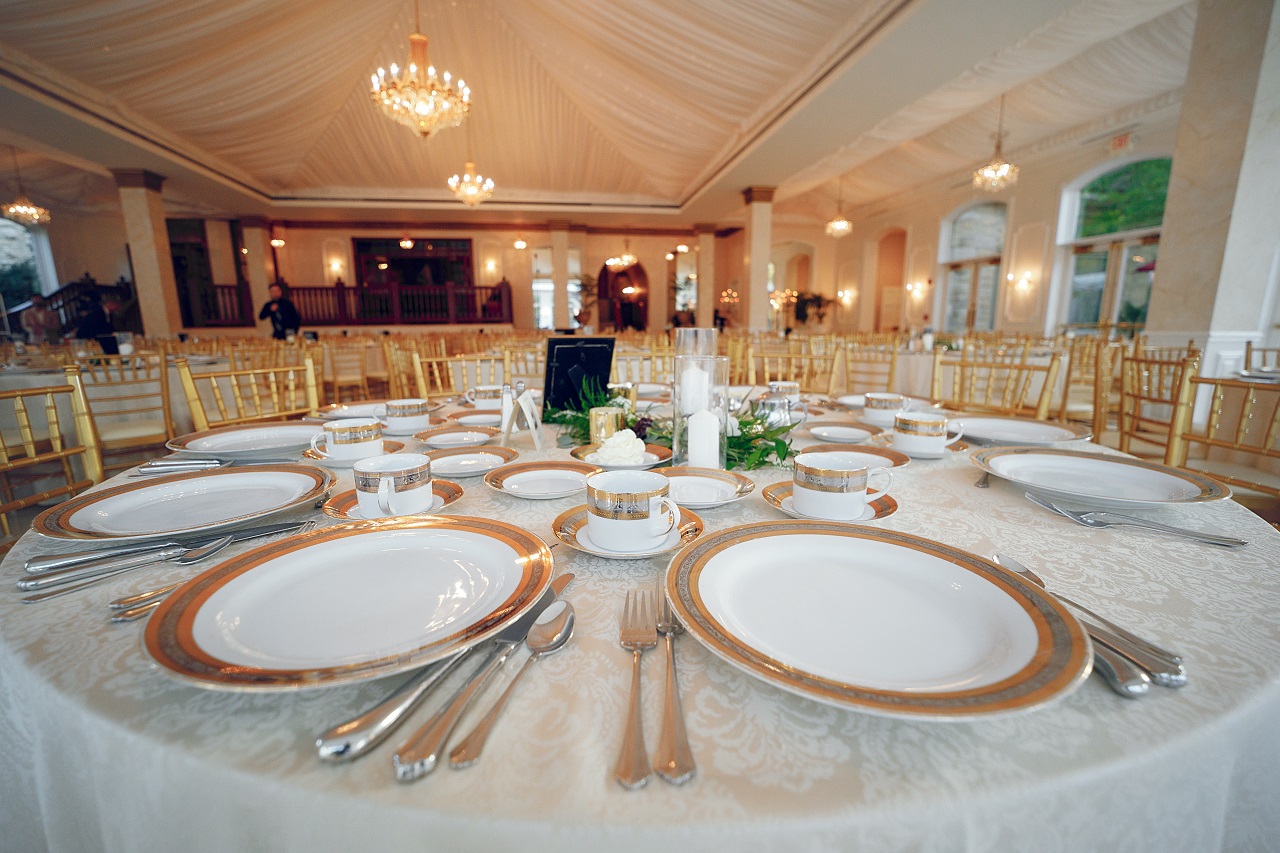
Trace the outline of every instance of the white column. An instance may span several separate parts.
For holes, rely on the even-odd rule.
[[[118,188],[135,279],[134,283],[145,335],[165,337],[178,333],[183,327],[161,191],[164,180],[162,176],[143,170],[117,170],[113,172]]]
[[[1275,143],[1280,124],[1280,15],[1274,14],[1276,0],[1200,0],[1182,104],[1147,327],[1152,343],[1184,345],[1189,337],[1205,349],[1202,370],[1209,375],[1224,375],[1238,368],[1246,340],[1262,340],[1269,298],[1276,281],[1275,267],[1280,236],[1280,214],[1275,205],[1275,188],[1280,182],[1280,162]]]
[[[569,328],[570,322],[568,291],[569,241],[568,222],[549,222],[552,257],[552,278],[555,290],[554,315],[554,328]]]
[[[772,246],[771,224],[773,187],[749,187],[741,192],[747,207],[744,250],[745,286],[742,296],[746,302],[746,315],[748,326],[752,331],[763,331],[767,328],[770,309],[768,288],[768,265],[770,261]]]
[[[242,238],[242,252],[245,263],[245,274],[249,283],[255,322],[259,330],[264,332],[269,336],[272,331],[270,320],[257,320],[257,313],[270,297],[268,290],[269,286],[275,279],[271,255],[270,239],[271,237],[269,221],[259,217],[249,217],[241,220]]]
[[[698,327],[713,327],[715,309],[718,303],[719,291],[715,277],[715,232],[714,225],[701,224],[694,226],[698,236],[696,246],[697,294],[696,320]]]

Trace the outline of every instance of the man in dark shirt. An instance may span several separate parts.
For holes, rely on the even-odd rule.
[[[96,294],[89,293],[81,297],[77,306],[78,321],[76,335],[78,339],[98,341],[104,354],[113,355],[118,354],[118,344],[114,334],[114,329],[103,308]]]
[[[272,283],[269,287],[270,300],[266,303],[260,312],[259,319],[270,319],[273,327],[273,338],[285,341],[290,335],[295,335],[300,328],[301,318],[295,306],[285,293],[282,284]]]

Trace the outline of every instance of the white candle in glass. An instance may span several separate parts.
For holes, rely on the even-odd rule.
[[[719,419],[710,411],[704,408],[690,416],[688,420],[688,464],[694,467],[719,468],[720,428]]]
[[[708,408],[710,403],[710,377],[707,371],[693,364],[686,367],[680,377],[680,397],[681,413],[687,416]]]

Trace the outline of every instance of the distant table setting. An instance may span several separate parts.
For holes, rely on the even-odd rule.
[[[2,562],[10,592],[0,597],[0,847],[56,851],[445,849],[560,850],[1264,850],[1280,846],[1280,535],[1209,477],[1117,454],[1092,443],[1084,426],[943,411],[899,393],[817,397],[759,412],[792,428],[787,463],[740,470],[673,463],[672,449],[626,429],[562,447],[553,424],[507,433],[506,410],[478,394],[446,400],[369,400],[326,406],[315,419],[214,428],[172,439],[170,452],[44,512]],[[636,408],[679,412],[687,397],[646,388]],[[746,405],[764,389],[733,388],[734,405]]]

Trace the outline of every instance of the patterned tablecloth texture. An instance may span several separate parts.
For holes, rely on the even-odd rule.
[[[651,588],[669,558],[622,561],[555,548],[557,570],[577,573],[566,594],[577,610],[577,634],[565,650],[542,661],[518,691],[478,764],[461,772],[444,767],[412,785],[396,783],[389,759],[395,744],[439,706],[439,696],[420,709],[402,733],[352,765],[321,765],[312,744],[317,734],[379,700],[400,678],[296,694],[246,695],[187,687],[154,671],[141,647],[142,624],[110,625],[105,602],[183,575],[182,568],[154,568],[38,605],[22,605],[12,586],[0,603],[0,848],[17,851],[258,850],[672,850],[1187,851],[1280,850],[1280,534],[1232,501],[1160,509],[1153,518],[1250,539],[1246,549],[1228,550],[1124,528],[1088,530],[1033,505],[1010,483],[995,479],[986,491],[972,487],[978,473],[963,451],[897,469],[891,493],[900,509],[871,526],[917,534],[982,555],[1006,551],[1037,570],[1050,584],[1120,623],[1183,653],[1191,682],[1181,691],[1156,688],[1137,702],[1116,697],[1096,676],[1057,704],[1013,717],[954,723],[888,719],[819,704],[745,676],[685,636],[678,645],[683,701],[699,774],[682,788],[655,779],[642,791],[626,792],[610,778],[623,727],[631,658],[616,642],[624,593],[639,584]],[[555,543],[551,520],[584,499],[520,500],[468,479],[447,514],[503,518]],[[762,487],[791,475],[771,468],[749,473],[758,489],[743,501],[698,512],[710,531],[781,515],[759,495]],[[658,742],[664,658],[660,650],[644,657],[644,719],[650,749]],[[3,563],[3,578],[11,586],[28,555],[61,547],[28,533]],[[569,457],[566,449],[535,450],[522,434],[520,461]],[[341,471],[336,492],[351,488],[350,471]]]

